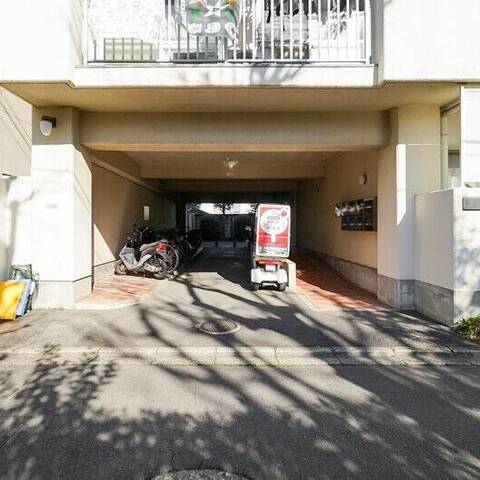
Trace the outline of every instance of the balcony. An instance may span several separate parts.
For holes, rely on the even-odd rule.
[[[120,2],[116,0],[92,0],[88,2],[86,42],[88,64],[228,63],[266,64],[337,63],[370,64],[371,36],[370,0],[146,0],[135,2]]]

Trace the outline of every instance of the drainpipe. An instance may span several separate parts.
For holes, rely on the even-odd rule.
[[[441,183],[442,189],[450,188],[450,183],[448,165],[448,158],[449,154],[448,149],[448,118],[447,113],[443,113],[441,117]]]

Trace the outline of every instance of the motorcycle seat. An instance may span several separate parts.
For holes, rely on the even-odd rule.
[[[156,245],[159,242],[152,242],[154,243],[146,244],[142,245],[140,248],[140,252],[144,252],[143,251]]]

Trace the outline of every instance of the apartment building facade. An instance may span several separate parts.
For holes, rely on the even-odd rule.
[[[150,206],[152,224],[165,227],[178,222],[186,202],[243,201],[252,203],[287,195],[294,209],[295,245],[317,251],[327,263],[395,309],[414,309],[446,324],[480,311],[480,41],[480,4],[475,0],[243,0],[190,2],[182,0],[51,0],[47,2],[20,0],[8,3],[0,20],[0,85],[32,107],[28,162],[22,148],[11,149],[0,157],[4,232],[3,263],[32,263],[39,274],[38,307],[69,307],[90,292],[93,280],[109,272],[131,223],[142,220],[143,206]],[[354,227],[346,220],[374,199],[375,222]]]

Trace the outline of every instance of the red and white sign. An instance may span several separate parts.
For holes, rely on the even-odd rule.
[[[280,205],[260,204],[257,209],[256,214],[256,256],[288,258],[290,250],[290,235],[291,213],[290,205]]]

